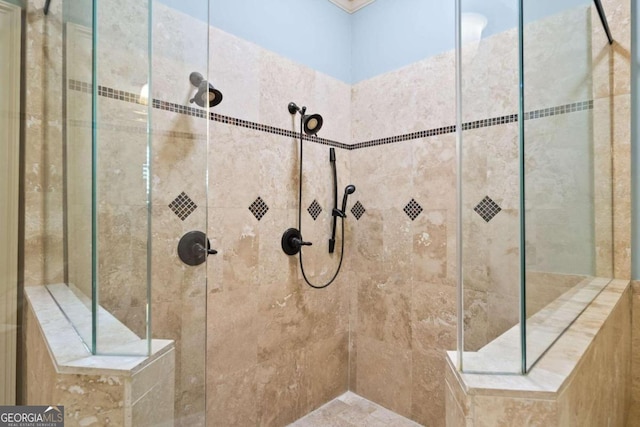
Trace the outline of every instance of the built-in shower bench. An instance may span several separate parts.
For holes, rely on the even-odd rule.
[[[79,329],[86,328],[86,324],[72,325],[70,319],[90,321],[90,308],[65,285],[50,285],[49,290],[44,286],[25,287],[24,328],[27,336],[24,351],[24,371],[28,378],[24,392],[25,405],[63,405],[65,409],[65,426],[86,426],[94,424],[124,426],[152,426],[173,425],[174,391],[174,343],[170,340],[151,340],[151,356],[93,355],[81,338]],[[107,312],[100,307],[98,316],[109,336],[121,339],[121,345],[112,349],[115,354],[133,354],[141,348],[139,338]]]
[[[466,351],[463,356],[463,373],[457,370],[457,352],[449,352],[446,385],[447,426],[513,426],[517,425],[566,426],[625,426],[630,401],[631,355],[631,314],[632,292],[629,280],[594,279],[580,287],[586,291],[573,297],[588,300],[590,292],[599,292],[595,298],[566,330],[540,358],[526,375],[473,373],[466,372],[468,365],[482,372],[518,372],[517,364],[521,363],[519,333],[518,329],[508,331],[474,354]],[[541,311],[538,320],[532,317],[528,323],[527,341],[540,355],[543,351],[542,347],[535,349],[537,339],[547,340],[556,330],[576,306],[571,299],[561,299]],[[609,282],[600,292],[604,280]]]

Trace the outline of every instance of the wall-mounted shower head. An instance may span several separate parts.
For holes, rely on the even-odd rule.
[[[212,84],[205,80],[201,73],[196,72],[192,72],[189,77],[189,79],[192,85],[198,88],[197,92],[191,100],[190,98],[190,103],[195,103],[199,106],[204,108],[208,104],[209,107],[213,107],[217,105],[222,101],[223,97],[222,93],[218,90],[214,88]]]
[[[352,194],[356,191],[356,187],[354,185],[350,184],[345,188],[342,203],[342,207],[341,212],[345,214],[346,208],[348,195]]]
[[[293,115],[299,112],[302,117],[302,124],[304,132],[308,135],[315,135],[319,131],[323,124],[323,120],[322,116],[318,114],[314,114],[306,115],[306,107],[304,106],[301,108],[297,106],[293,101],[288,104],[288,111]]]

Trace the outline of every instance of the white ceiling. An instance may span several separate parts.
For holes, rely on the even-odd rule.
[[[330,0],[330,1],[349,13],[353,13],[358,10],[366,6],[376,0]]]

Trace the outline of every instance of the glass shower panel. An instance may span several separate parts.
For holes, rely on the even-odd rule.
[[[606,123],[600,122],[601,129],[595,128],[594,91],[596,78],[604,78],[594,74],[594,64],[607,56],[608,44],[603,35],[598,33],[602,27],[590,0],[544,0],[523,2],[523,8],[524,122],[524,163],[525,249],[526,369],[530,368],[608,282],[611,275],[611,164]],[[598,106],[603,121],[609,117],[606,102]]]
[[[65,183],[64,204],[65,236],[64,241],[65,263],[65,284],[48,285],[48,289],[62,308],[87,346],[93,349],[92,306],[93,302],[92,281],[92,222],[92,100],[93,6],[92,2],[66,0],[63,4],[64,15],[64,57],[63,61],[65,84],[63,104],[64,116],[64,175]]]
[[[182,237],[193,231],[206,233],[214,249],[220,250],[221,233],[213,233],[207,221],[209,193],[207,181],[209,169],[209,145],[215,142],[209,131],[211,115],[217,108],[198,101],[198,94],[203,95],[194,84],[200,76],[208,82],[198,85],[204,88],[211,82],[218,86],[218,77],[209,71],[209,1],[203,0],[186,2],[153,1],[152,30],[152,58],[153,76],[149,99],[151,126],[150,182],[152,215],[150,240],[153,250],[150,260],[152,335],[154,339],[169,339],[175,342],[175,400],[174,404],[175,426],[204,426],[206,417],[206,395],[207,373],[206,366],[207,334],[207,268],[220,260],[222,254],[210,255],[207,261],[198,265],[187,265],[179,258],[177,249]],[[212,281],[218,278],[211,272]]]
[[[175,425],[204,425],[206,404],[205,385],[206,318],[207,298],[206,263],[188,266],[178,256],[178,246],[183,236],[193,231],[207,232],[209,104],[195,102],[199,78],[209,81],[209,6],[207,1],[168,5],[164,2],[93,1],[65,0],[65,152],[66,284],[48,287],[93,353],[103,355],[148,355],[172,341],[174,350],[173,368],[167,369],[166,386],[175,391],[175,399],[171,409],[163,408]]]
[[[93,111],[92,183],[93,293],[94,351],[98,354],[149,355],[150,342],[148,308],[151,278],[149,274],[150,259],[151,195],[149,157],[151,150],[151,131],[152,127],[148,91],[151,85],[152,0],[136,2],[95,0],[94,5],[93,46],[94,50],[92,91]]]
[[[518,131],[518,11],[517,2],[460,0],[460,46],[459,55],[461,125],[460,146],[461,165],[459,181],[462,202],[460,208],[462,237],[461,256],[463,314],[458,320],[463,327],[462,369],[467,372],[519,373],[521,364],[519,317],[519,265],[520,259],[519,240]]]

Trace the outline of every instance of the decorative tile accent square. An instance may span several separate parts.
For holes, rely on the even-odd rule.
[[[366,211],[366,210],[362,204],[358,201],[354,204],[354,205],[351,210],[351,212],[358,221]]]
[[[175,214],[183,221],[198,207],[189,196],[184,192],[183,192],[178,196],[168,205]]]
[[[404,208],[405,213],[409,216],[412,221],[416,219],[423,210],[423,208],[412,198],[411,200]]]
[[[487,223],[492,219],[502,210],[499,205],[492,200],[488,195],[482,201],[475,206],[474,211],[480,215]]]
[[[316,220],[322,211],[322,209],[317,200],[314,200],[308,208],[307,210],[313,219]]]
[[[256,200],[249,206],[249,209],[254,216],[255,216],[257,220],[261,220],[264,215],[266,214],[269,209],[265,202],[263,200],[259,195]]]

